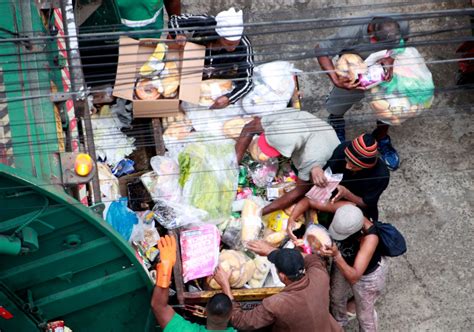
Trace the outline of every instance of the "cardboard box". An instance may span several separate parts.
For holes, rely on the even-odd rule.
[[[175,116],[179,114],[179,106],[180,100],[186,101],[191,103],[198,104],[200,95],[200,86],[202,79],[202,71],[204,66],[205,46],[200,45],[189,42],[185,44],[184,49],[180,49],[177,45],[168,40],[156,39],[146,39],[136,40],[125,36],[121,36],[119,44],[119,58],[113,96],[133,101],[133,113],[135,118],[151,118]],[[164,41],[168,46],[168,51],[165,59],[176,61],[179,72],[179,78],[180,82],[178,96],[174,99],[142,100],[134,99],[134,87],[140,69],[154,51],[157,44]]]

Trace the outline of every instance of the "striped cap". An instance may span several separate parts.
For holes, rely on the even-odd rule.
[[[370,168],[374,166],[377,162],[377,142],[372,135],[366,133],[361,135],[356,138],[345,148],[344,152],[347,158],[354,164],[362,168]]]

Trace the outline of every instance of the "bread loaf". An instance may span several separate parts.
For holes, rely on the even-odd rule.
[[[223,128],[224,135],[228,138],[236,139],[239,137],[243,127],[249,122],[253,120],[253,118],[236,118],[227,121],[224,123]]]
[[[367,66],[359,55],[355,54],[343,54],[338,60],[335,67],[337,76],[344,77],[349,79],[352,84],[358,79],[358,74],[363,74],[367,72]]]

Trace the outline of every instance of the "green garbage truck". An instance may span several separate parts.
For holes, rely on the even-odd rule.
[[[0,331],[46,331],[48,322],[62,321],[74,331],[153,331],[157,329],[149,304],[153,284],[131,247],[96,213],[100,208],[100,193],[97,189],[97,176],[92,168],[81,177],[75,174],[75,161],[79,152],[95,156],[86,100],[76,93],[84,88],[77,56],[77,48],[74,44],[74,26],[69,24],[65,1],[0,1],[0,164]],[[89,9],[101,1],[86,1],[85,8]]]

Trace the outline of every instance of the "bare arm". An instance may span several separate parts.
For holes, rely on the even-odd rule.
[[[318,57],[317,58],[318,62],[322,70],[327,71],[327,74],[333,83],[333,84],[337,86],[337,84],[339,81],[337,74],[335,72],[335,68],[333,64],[332,59],[328,56],[320,56]]]
[[[321,252],[325,255],[330,252],[329,256],[333,256],[335,263],[345,278],[351,285],[356,283],[361,277],[365,271],[376,249],[379,240],[377,235],[367,235],[362,239],[360,248],[358,252],[353,266],[348,265],[335,245],[329,250],[321,249]]]
[[[331,200],[331,203],[335,203],[342,199],[344,199],[353,203],[359,207],[362,208],[367,208],[367,205],[361,197],[354,194],[345,187],[341,185],[338,185],[337,188],[338,192],[335,197]]]
[[[341,201],[333,202],[329,201],[325,203],[319,202],[320,201],[309,200],[309,203],[310,207],[319,211],[326,212],[335,213],[338,208],[344,205],[349,204],[353,204],[352,202],[346,201]]]
[[[264,215],[275,211],[284,209],[290,206],[303,197],[308,192],[311,187],[310,182],[301,180],[302,179],[297,179],[296,184],[296,188],[282,196],[263,208],[262,213]]]
[[[175,15],[181,15],[181,4],[180,0],[165,0],[164,3],[168,16]]]
[[[153,313],[155,317],[161,328],[165,328],[167,324],[171,321],[175,313],[174,309],[168,304],[169,288],[163,288],[156,286],[154,289],[151,301],[151,305]]]
[[[256,134],[260,134],[263,132],[263,128],[261,124],[261,118],[257,117],[251,121],[244,126],[239,137],[235,146],[236,153],[237,157],[237,162],[240,163],[242,159],[244,154],[251,142],[254,135]]]

